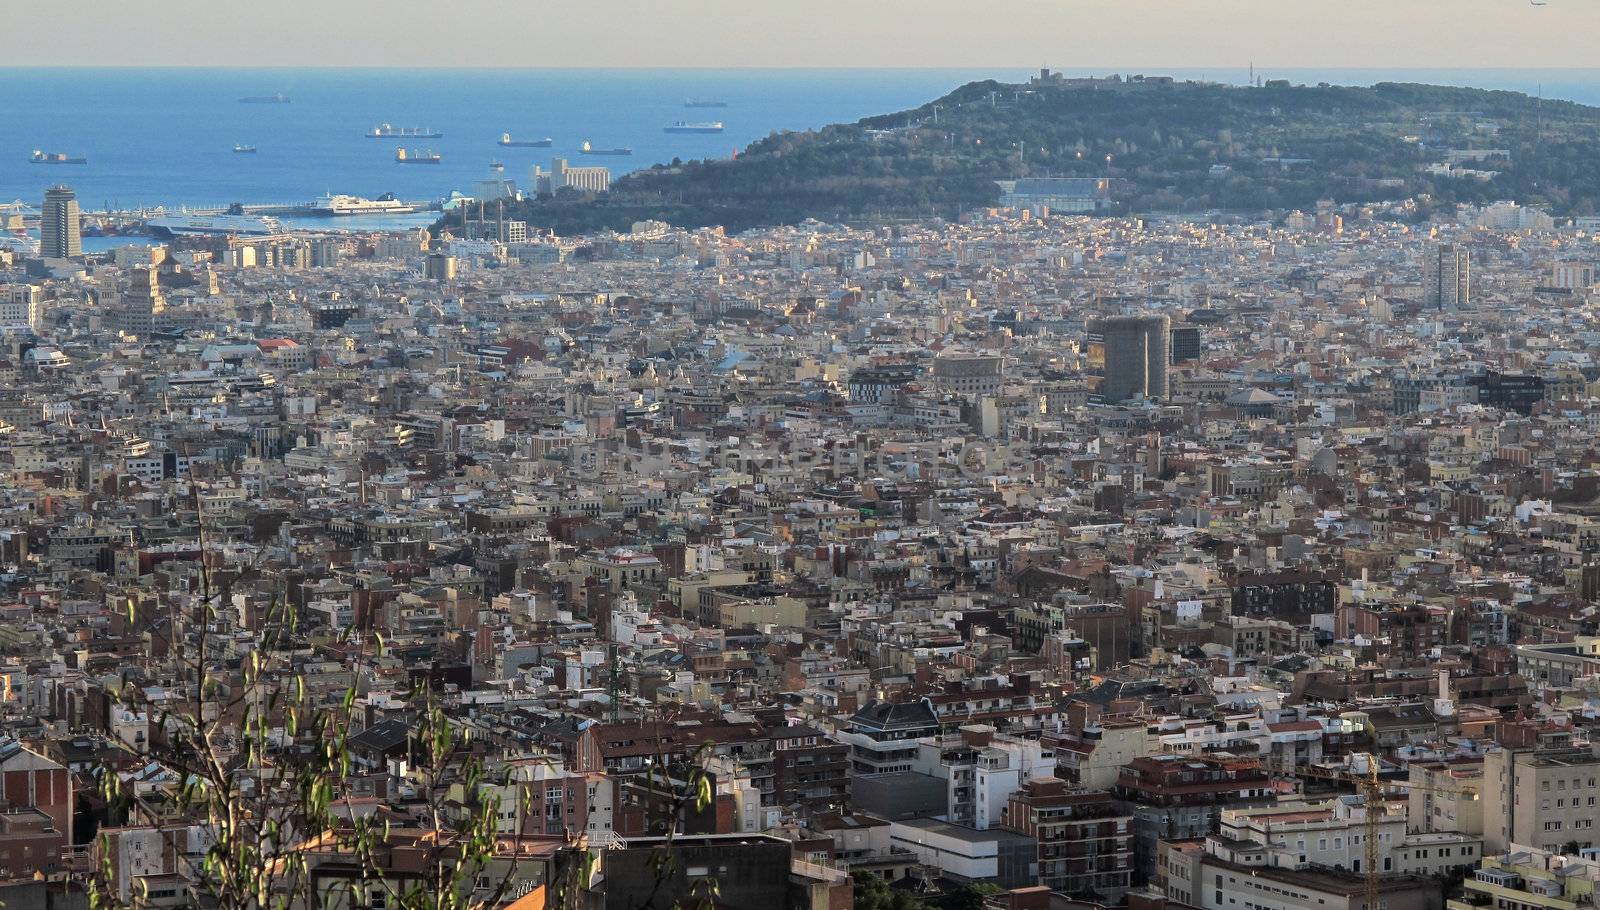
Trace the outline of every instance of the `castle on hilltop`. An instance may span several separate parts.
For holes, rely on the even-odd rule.
[[[1217,85],[1217,83],[1188,80],[1180,81],[1170,76],[1147,76],[1140,74],[1127,75],[1113,74],[1103,77],[1086,76],[1082,77],[1070,77],[1047,68],[1041,68],[1039,74],[1029,79],[1029,87],[1038,88],[1087,89],[1096,90],[1133,91],[1157,89],[1196,88]]]

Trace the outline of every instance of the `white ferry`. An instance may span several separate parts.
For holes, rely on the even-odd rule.
[[[414,213],[418,210],[415,205],[396,199],[390,194],[386,194],[378,199],[372,200],[357,196],[341,194],[329,194],[317,201],[312,208],[312,214],[329,216],[389,215]]]
[[[146,226],[153,234],[163,237],[202,235],[270,235],[282,232],[282,227],[276,219],[269,216],[247,215],[222,215],[206,216],[176,214],[157,217],[146,222]]]

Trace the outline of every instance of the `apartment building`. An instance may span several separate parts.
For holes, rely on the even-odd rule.
[[[1571,687],[1576,679],[1600,673],[1600,638],[1579,635],[1570,643],[1528,644],[1514,646],[1518,674],[1532,683],[1558,687]]]
[[[875,702],[858,711],[835,737],[850,747],[850,769],[854,775],[876,774],[911,770],[920,749],[919,739],[939,733],[939,721],[928,701],[921,700],[904,703]]]
[[[37,285],[19,284],[15,285],[0,286],[0,325],[13,326],[24,326],[34,329],[40,328],[42,320],[41,290]]]
[[[1573,748],[1567,745],[1570,735],[1545,738],[1546,748],[1503,748],[1486,754],[1484,761],[1484,834],[1487,850],[1500,853],[1515,843],[1538,849],[1559,851],[1563,846],[1575,843],[1581,848],[1593,847],[1600,838],[1595,825],[1600,816],[1600,758],[1589,748]]]
[[[944,734],[919,740],[919,751],[911,770],[943,780],[946,788],[944,819],[982,831],[1001,823],[1010,796],[1029,780],[1051,778],[1055,769],[1054,749],[1038,741],[996,734],[994,727],[984,724],[963,725],[956,734]]]
[[[1064,735],[1054,739],[1046,737],[1045,741],[1054,745],[1056,764],[1056,776],[1077,787],[1092,790],[1108,790],[1115,785],[1123,766],[1129,762],[1149,755],[1157,746],[1157,740],[1150,735],[1148,724],[1142,720],[1108,720],[1087,726],[1078,735]]]
[[[1337,870],[1281,868],[1268,864],[1269,851],[1258,843],[1229,841],[1216,837],[1173,845],[1164,853],[1164,888],[1167,898],[1204,910],[1366,910],[1366,876]],[[1384,876],[1379,881],[1379,910],[1441,910],[1444,899],[1436,881],[1426,877]]]
[[[618,593],[633,585],[658,582],[662,575],[662,564],[654,555],[624,548],[614,548],[604,553],[582,557],[578,562],[580,570],[588,576],[601,579],[612,593]]]
[[[1447,902],[1447,910],[1563,910],[1594,905],[1596,882],[1600,880],[1600,858],[1593,849],[1577,856],[1513,845],[1504,853],[1485,856],[1476,872],[1464,882],[1462,895]]]
[[[1038,883],[1068,893],[1093,892],[1114,903],[1131,887],[1133,868],[1133,817],[1126,808],[1106,792],[1070,790],[1065,782],[1054,778],[1027,781],[1008,801],[1004,815],[1006,826],[1038,841]]]
[[[936,387],[969,398],[999,393],[1004,377],[1004,360],[1001,356],[985,355],[959,355],[952,354],[936,357],[933,363],[932,377]]]
[[[1290,868],[1317,868],[1365,872],[1369,808],[1362,796],[1347,795],[1335,799],[1312,802],[1286,802],[1273,806],[1222,810],[1218,836],[1225,840],[1256,843],[1267,849],[1269,865]],[[1434,875],[1460,868],[1473,868],[1482,856],[1482,837],[1475,835],[1442,832],[1408,835],[1405,803],[1380,801],[1372,828],[1376,833],[1380,873]]]
[[[1274,803],[1276,797],[1269,777],[1256,760],[1233,757],[1194,757],[1182,755],[1154,755],[1135,760],[1124,767],[1113,791],[1119,798],[1134,803],[1135,859],[1136,881],[1145,881],[1155,871],[1158,841],[1202,838],[1216,831],[1221,810],[1230,805],[1257,805]]]
[[[1441,761],[1437,762],[1414,762],[1409,765],[1408,826],[1411,831],[1423,833],[1440,832],[1455,832],[1480,835],[1484,834],[1483,762],[1479,761]]]

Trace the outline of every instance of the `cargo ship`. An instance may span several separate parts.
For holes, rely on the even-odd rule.
[[[253,145],[248,145],[236,144],[233,148],[234,153],[243,154],[253,154],[257,153],[257,147]]]
[[[393,215],[414,213],[418,210],[415,205],[396,199],[392,193],[387,193],[375,200],[344,194],[336,195],[332,194],[326,195],[311,206],[312,214],[328,216]]]
[[[552,147],[554,141],[548,137],[535,140],[522,140],[514,139],[509,132],[502,134],[498,142],[501,147],[523,147],[546,148]]]
[[[713,100],[708,100],[686,99],[684,103],[684,108],[724,108],[728,107],[727,101]]]
[[[678,121],[663,128],[664,133],[714,134],[723,133],[725,124],[721,121],[696,122]]]
[[[408,139],[419,138],[442,138],[442,132],[426,128],[417,128],[395,127],[388,123],[384,123],[366,133],[367,138],[376,139],[404,138]]]
[[[169,238],[183,236],[230,236],[271,235],[283,232],[280,223],[270,216],[231,214],[211,216],[178,215],[159,216],[146,222],[147,231],[157,236]]]
[[[632,155],[633,151],[630,147],[598,148],[592,146],[590,142],[584,141],[579,150],[581,154],[588,155],[625,156]]]
[[[239,103],[252,104],[285,104],[290,103],[290,98],[282,94],[274,94],[263,96],[248,96],[238,99]]]
[[[32,151],[29,161],[35,164],[75,164],[80,165],[88,163],[86,158],[69,156],[61,153],[48,153],[37,149]]]
[[[403,148],[397,148],[395,154],[395,163],[410,164],[440,164],[443,156],[431,150],[420,151]]]

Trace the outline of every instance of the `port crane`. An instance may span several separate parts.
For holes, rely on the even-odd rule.
[[[8,223],[16,219],[31,217],[37,217],[40,213],[38,209],[20,199],[10,203],[0,203],[0,230],[4,230]]]
[[[1369,753],[1356,753],[1366,755],[1366,773],[1357,773],[1306,765],[1296,768],[1294,773],[1300,777],[1322,779],[1350,785],[1365,799],[1364,820],[1365,910],[1377,910],[1380,879],[1378,837],[1379,821],[1376,809],[1387,787],[1413,791],[1448,793],[1475,800],[1478,794],[1469,790],[1458,791],[1401,781],[1387,781],[1379,778],[1379,761],[1376,755]]]

